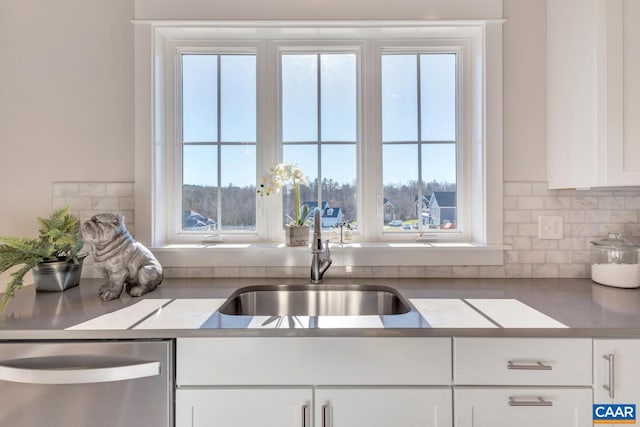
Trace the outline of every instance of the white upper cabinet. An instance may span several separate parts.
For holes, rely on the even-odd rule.
[[[640,185],[640,77],[640,17],[640,3],[636,0],[547,0],[547,173],[549,188],[580,188]]]

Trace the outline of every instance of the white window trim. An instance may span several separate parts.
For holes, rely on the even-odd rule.
[[[170,59],[166,57],[166,44],[171,41],[188,39],[197,40],[202,34],[219,32],[230,28],[247,39],[254,38],[256,28],[272,32],[284,27],[291,33],[294,28],[302,33],[325,28],[344,30],[349,28],[367,32],[380,30],[400,40],[404,30],[434,32],[451,37],[461,29],[472,35],[467,38],[475,53],[472,57],[481,57],[484,61],[472,60],[473,76],[476,80],[472,103],[460,104],[473,109],[464,114],[474,114],[474,124],[463,132],[470,136],[472,155],[464,157],[473,171],[468,178],[474,190],[468,192],[473,214],[464,219],[472,225],[472,237],[459,243],[436,244],[419,242],[406,242],[406,236],[397,236],[406,243],[391,243],[388,234],[384,236],[386,242],[376,242],[375,235],[362,236],[369,242],[349,245],[334,250],[334,265],[499,265],[503,263],[502,224],[502,20],[448,22],[438,21],[382,21],[332,22],[195,22],[140,21],[135,23],[135,70],[136,128],[135,155],[136,217],[137,239],[152,248],[165,266],[305,266],[308,262],[308,249],[287,247],[281,244],[240,243],[236,245],[227,243],[216,245],[190,244],[168,244],[167,216],[162,208],[167,206],[167,183],[164,171],[166,156],[163,148],[168,130],[164,118],[166,114],[168,90],[162,68]],[[380,192],[359,193],[359,209],[381,209],[378,199],[382,193],[380,181]],[[381,166],[381,146],[359,151],[359,162]],[[283,212],[278,198],[264,198],[266,212]],[[267,127],[261,131],[277,136],[277,121],[270,119],[257,125]],[[363,108],[375,108],[376,103],[363,96],[361,100]],[[280,160],[258,153],[258,158],[270,165]],[[278,240],[281,236],[267,235],[265,240]],[[375,81],[376,76],[365,75],[362,79]],[[361,134],[359,140],[370,140],[372,136]],[[370,111],[368,117],[375,117],[380,114]],[[367,55],[368,61],[375,60],[375,55]],[[364,178],[360,167],[358,179]],[[366,230],[376,229],[367,223]],[[259,103],[258,109],[268,107]]]

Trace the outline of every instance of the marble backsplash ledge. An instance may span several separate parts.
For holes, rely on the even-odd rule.
[[[578,278],[590,276],[590,242],[613,232],[621,233],[630,238],[640,239],[640,188],[584,190],[547,190],[547,182],[505,182],[503,192],[504,243],[512,248],[504,252],[504,264],[500,266],[353,266],[349,268],[332,265],[325,277],[342,278],[448,278],[452,277],[515,278],[544,277]],[[67,206],[83,221],[100,212],[116,212],[124,215],[129,229],[135,237],[134,208],[134,184],[130,182],[55,182],[52,189],[53,208]],[[164,269],[166,277],[182,278],[191,277],[297,277],[303,279],[309,276],[309,266],[277,267],[257,266],[249,268],[230,267],[177,267]],[[538,238],[538,217],[548,215],[563,216],[563,238],[556,240],[542,240]],[[87,260],[86,277],[95,277],[91,260]]]

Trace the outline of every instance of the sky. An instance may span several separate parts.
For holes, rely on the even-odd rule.
[[[357,97],[356,58],[355,54],[282,55],[282,118],[283,160],[297,162],[311,181],[318,175],[317,144],[295,144],[318,140],[318,132],[324,144],[320,152],[323,176],[339,183],[353,183],[356,178]],[[256,91],[255,57],[248,55],[183,55],[183,138],[185,142],[208,142],[220,140],[234,144],[222,146],[222,185],[248,186],[256,184]],[[418,179],[418,144],[402,144],[397,142],[417,140],[419,127],[423,141],[451,141],[455,139],[455,54],[394,54],[382,56],[382,91],[383,179],[385,184],[401,184]],[[210,145],[185,145],[183,149],[184,184],[217,185],[217,147]],[[455,182],[455,144],[423,144],[421,154],[423,181],[433,180]],[[217,84],[219,59],[221,86],[220,131],[218,125]],[[321,77],[320,110],[320,126],[318,126],[318,69]],[[419,115],[417,106],[419,91],[421,102]],[[418,68],[420,76],[420,88],[418,92]]]

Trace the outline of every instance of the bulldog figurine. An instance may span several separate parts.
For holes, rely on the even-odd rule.
[[[81,234],[84,241],[92,246],[95,267],[107,281],[99,289],[100,298],[104,301],[117,299],[125,288],[128,294],[134,297],[140,296],[152,291],[161,283],[163,278],[162,267],[155,257],[145,246],[133,239],[126,227],[123,216],[109,213],[103,213],[94,216],[81,225]]]

